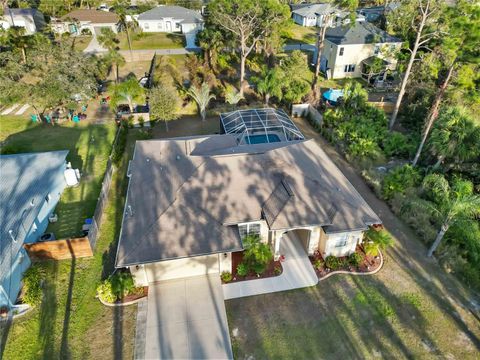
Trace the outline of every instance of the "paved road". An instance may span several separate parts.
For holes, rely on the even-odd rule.
[[[233,359],[223,295],[219,274],[213,274],[204,276],[192,277],[150,284],[149,288],[147,317],[145,359]]]

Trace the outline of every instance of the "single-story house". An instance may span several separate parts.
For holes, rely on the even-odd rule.
[[[362,77],[366,78],[370,77],[371,70],[374,63],[377,68],[375,71],[375,76],[384,77],[388,70],[395,70],[397,62],[395,55],[402,48],[402,40],[392,36],[370,23],[363,21],[349,25],[328,28],[326,32],[325,41],[321,57],[321,63],[320,65],[322,72],[326,73],[328,78],[336,79],[350,77]]]
[[[203,29],[204,21],[202,15],[197,11],[178,6],[161,5],[138,15],[137,20],[140,28],[145,32],[165,32],[169,33],[174,32],[178,32],[185,35],[187,44],[187,48],[191,48],[196,47],[195,42],[196,34]]]
[[[40,31],[44,28],[46,24],[44,16],[41,12],[36,9],[28,8],[23,9],[15,8],[5,8],[2,16],[0,16],[0,28],[7,29],[14,26],[17,27],[21,27],[25,28],[25,33],[28,35],[34,34],[36,32]]]
[[[22,275],[30,264],[30,260],[22,245],[26,243],[36,242],[47,228],[50,216],[53,212],[67,183],[64,173],[67,169],[66,158],[68,151],[51,151],[53,152],[30,153],[6,155],[0,155],[0,233],[1,237],[0,248],[0,307],[6,306],[10,307],[14,305],[20,290]]]
[[[327,15],[334,15],[330,22],[330,26],[343,21],[349,22],[347,18],[349,14],[346,12],[339,9],[330,3],[303,3],[301,4],[291,4],[291,8],[292,18],[296,24],[303,26],[310,27],[316,26],[318,27],[322,26]],[[363,16],[359,14],[356,20],[360,22],[364,20]]]
[[[254,110],[246,110],[252,119],[256,116],[265,124],[263,134],[259,128],[248,136],[263,135],[263,141],[241,142],[245,134],[232,132],[218,135],[185,137],[157,140],[137,141],[128,171],[129,183],[115,264],[117,268],[129,267],[137,285],[146,285],[156,281],[232,270],[232,252],[243,251],[242,239],[248,234],[255,234],[271,246],[276,258],[280,257],[280,246],[284,233],[295,232],[306,253],[313,254],[318,251],[324,256],[345,256],[352,253],[362,240],[363,232],[372,225],[381,223],[379,218],[315,141],[302,139],[286,141],[283,137],[286,129],[275,124],[270,127],[268,119],[277,116],[272,108],[264,113]],[[248,129],[249,121],[245,119],[244,124]],[[271,134],[278,134],[275,139],[270,138]]]
[[[109,28],[116,33],[118,32],[118,25],[119,19],[118,15],[112,12],[108,12],[92,9],[77,9],[63,16],[60,20],[52,21],[52,27],[55,32],[62,33],[68,32],[74,35],[80,35],[85,28],[93,34],[99,35],[102,28]]]

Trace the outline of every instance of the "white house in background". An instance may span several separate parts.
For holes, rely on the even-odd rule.
[[[368,22],[357,22],[352,25],[340,26],[327,29],[325,42],[321,57],[321,68],[322,72],[326,73],[328,78],[336,79],[350,77],[366,77],[372,63],[379,61],[383,63],[382,77],[386,75],[387,70],[395,70],[397,62],[395,55],[401,48],[402,44],[401,40],[389,34]]]
[[[167,33],[178,32],[184,34],[186,38],[187,48],[196,47],[195,42],[196,34],[203,29],[204,20],[202,16],[199,12],[179,6],[171,6],[161,5],[138,15],[137,20],[140,27],[144,32],[169,32]]]
[[[74,35],[80,35],[85,28],[93,34],[99,35],[102,28],[109,28],[117,34],[119,18],[118,15],[114,13],[91,9],[77,9],[63,16],[60,20],[52,21],[52,28],[55,32],[62,33],[68,32]]]
[[[46,24],[43,14],[39,11],[35,9],[28,8],[24,9],[10,8],[6,8],[3,15],[0,18],[0,28],[7,29],[13,26],[25,28],[26,35],[30,35],[43,29]]]
[[[302,134],[286,113],[281,110],[268,108],[240,110],[221,115],[221,134],[156,140],[137,141],[129,169],[129,182],[115,264],[117,268],[129,267],[138,286],[158,281],[227,271],[232,272],[232,252],[244,251],[243,242],[246,235],[258,235],[262,241],[270,245],[277,259],[281,256],[281,244],[286,233],[296,241],[306,254],[312,255],[318,251],[324,256],[345,256],[351,254],[363,239],[363,232],[373,225],[382,223],[379,218],[314,140],[305,140]]]
[[[331,4],[327,3],[317,3],[313,4],[292,4],[291,6],[292,18],[296,24],[303,26],[309,27],[318,26],[322,26],[326,16],[333,13],[334,17],[332,18],[330,23],[337,23],[343,20],[348,22],[348,19],[344,19],[348,17],[348,12],[342,11]],[[358,15],[356,21],[363,21],[364,19],[363,15]]]

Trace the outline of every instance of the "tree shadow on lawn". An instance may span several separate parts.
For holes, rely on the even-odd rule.
[[[422,307],[408,297],[396,295],[381,281],[374,277],[360,277],[349,276],[341,278],[331,278],[311,288],[226,301],[231,333],[238,330],[239,336],[232,336],[236,357],[247,357],[251,355],[261,358],[288,358],[292,356],[315,358],[362,358],[370,356],[413,358],[427,352],[431,355],[438,355],[437,340],[428,335],[432,331],[422,311]]]

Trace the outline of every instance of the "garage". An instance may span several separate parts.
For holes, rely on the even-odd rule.
[[[175,279],[187,277],[196,276],[219,273],[219,261],[218,254],[209,255],[162,261],[144,265],[145,274],[148,283],[158,282],[158,281]]]

